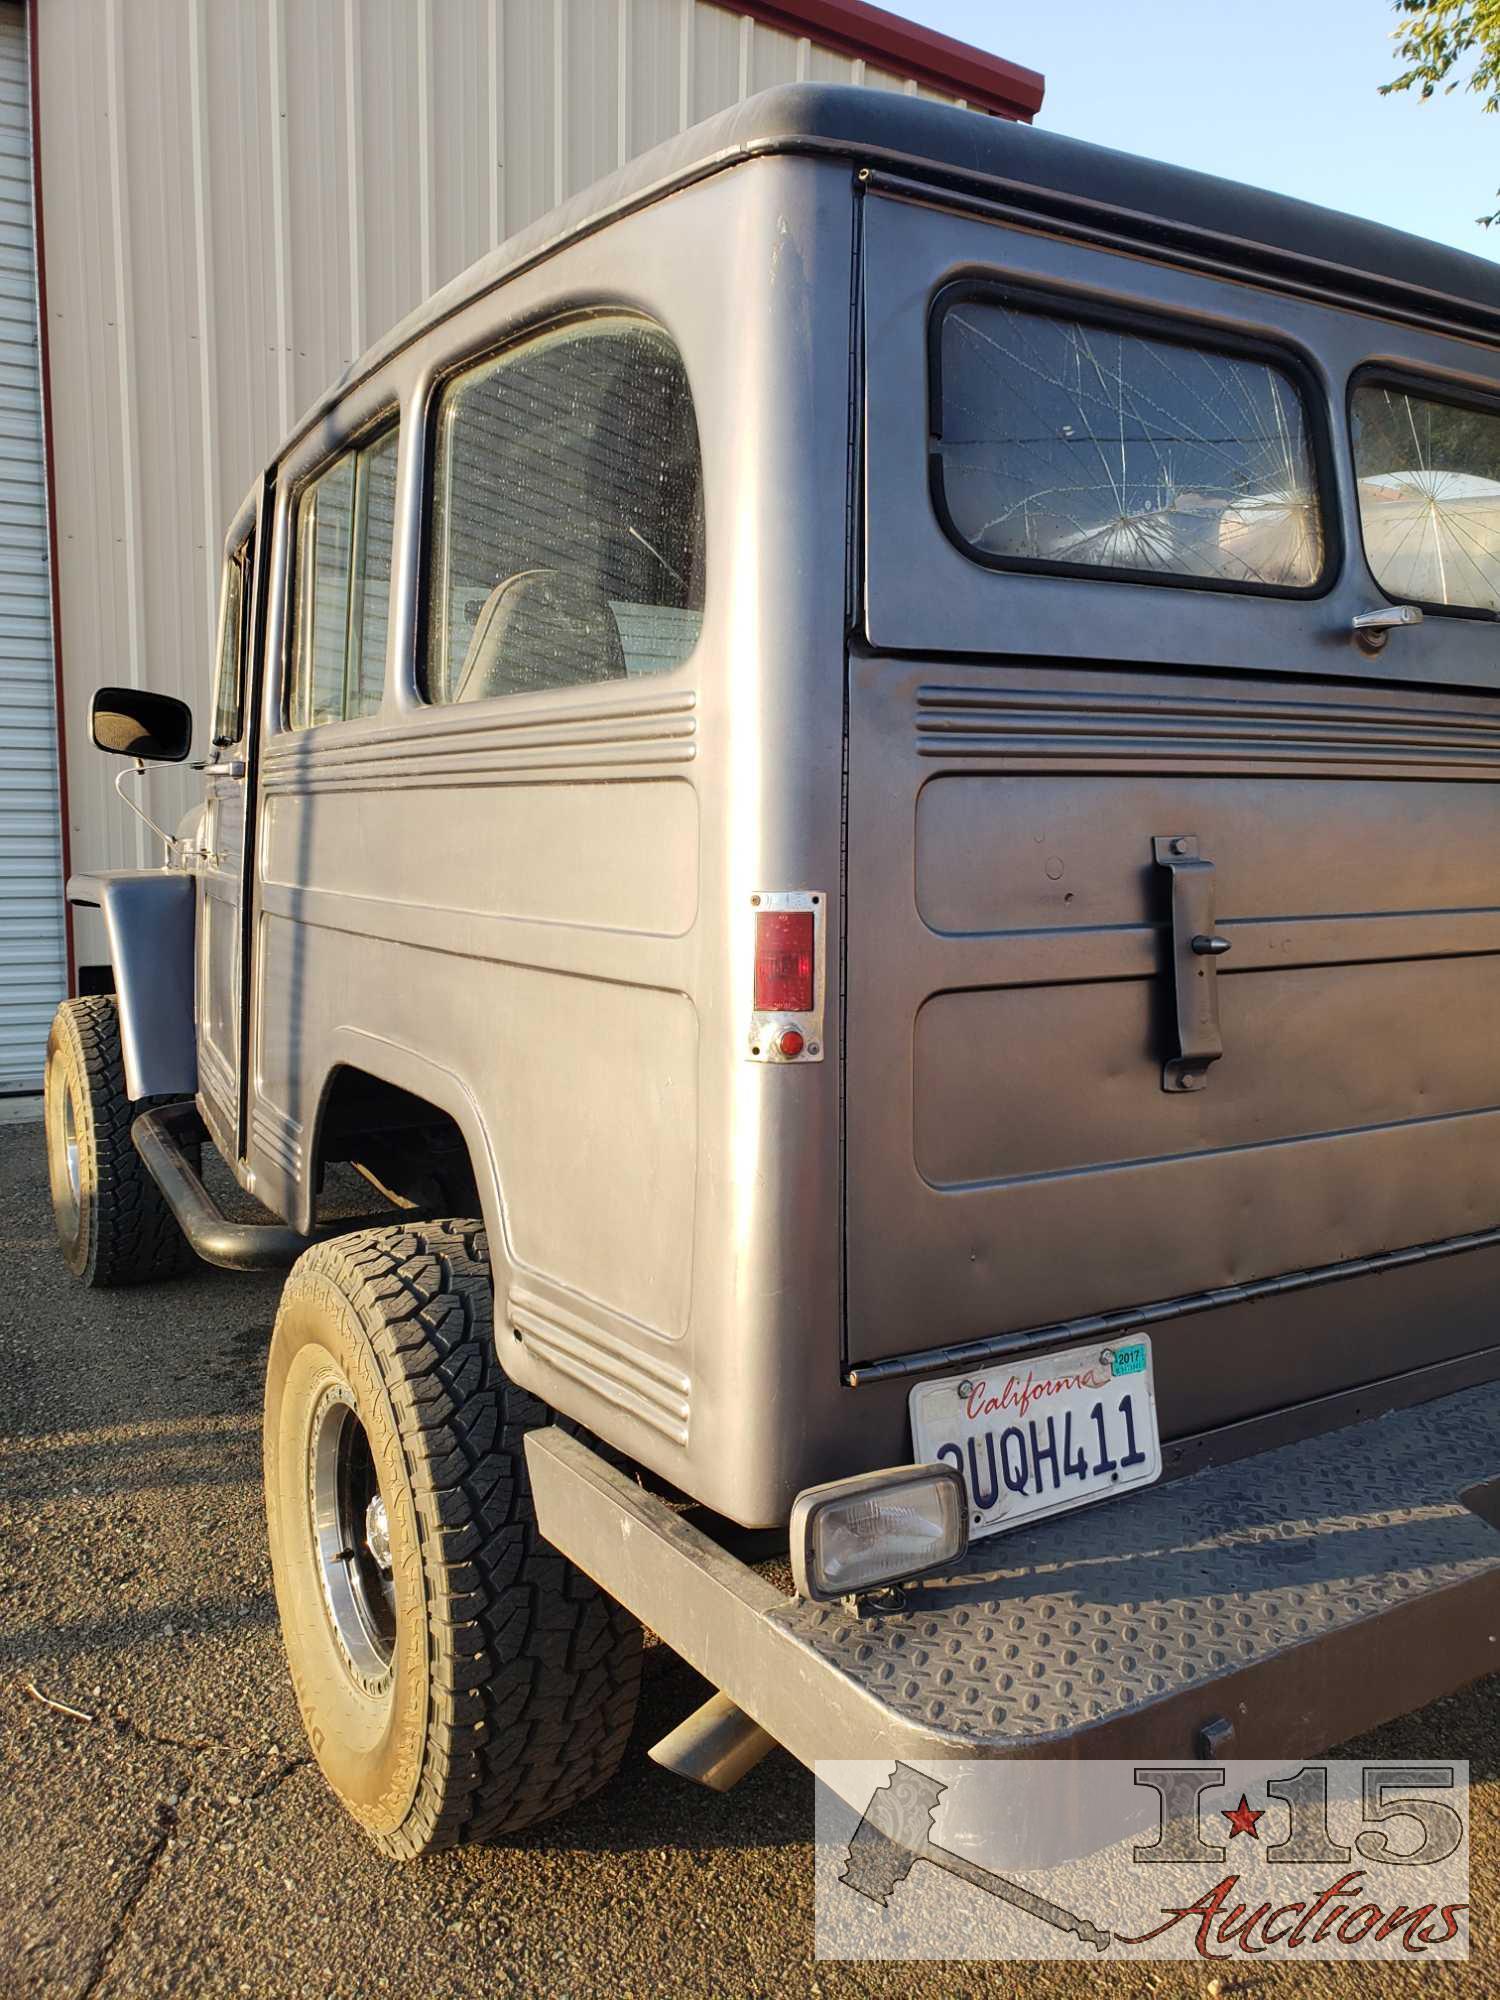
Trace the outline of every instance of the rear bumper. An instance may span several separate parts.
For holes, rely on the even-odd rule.
[[[542,1532],[799,1758],[994,1756],[1290,1756],[1316,1753],[1500,1666],[1500,1455],[1500,1386],[1485,1386],[1262,1453],[977,1546],[990,1568],[908,1586],[902,1608],[863,1616],[790,1598],[558,1428],[528,1437],[528,1462]]]

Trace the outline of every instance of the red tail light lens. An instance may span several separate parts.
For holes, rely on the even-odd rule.
[[[814,915],[812,911],[758,911],[756,917],[754,1010],[765,1013],[811,1013],[815,1006],[814,973]]]

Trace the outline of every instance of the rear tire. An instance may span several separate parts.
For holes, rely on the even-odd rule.
[[[44,1115],[50,1186],[59,1241],[70,1270],[90,1288],[131,1285],[175,1276],[195,1265],[196,1257],[132,1142],[129,1130],[136,1116],[162,1099],[130,1100],[126,1084],[116,999],[104,995],[63,1001],[56,1011],[46,1051]]]
[[[568,1808],[605,1784],[620,1763],[633,1722],[640,1680],[640,1625],[538,1535],[524,1457],[524,1433],[550,1419],[546,1407],[504,1378],[494,1348],[490,1270],[482,1225],[465,1220],[367,1229],[311,1248],[290,1271],[272,1339],[266,1384],[265,1477],[272,1564],[285,1647],[306,1732],[328,1783],[381,1850],[396,1859],[514,1832]]]

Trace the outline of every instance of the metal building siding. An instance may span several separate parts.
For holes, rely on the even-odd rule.
[[[297,415],[368,345],[432,291],[517,229],[650,145],[768,84],[804,77],[916,90],[914,83],[702,0],[186,0],[47,0],[37,11],[56,496],[74,865],[152,865],[160,848],[113,797],[114,765],[89,747],[86,709],[95,684],[118,679],[181,694],[194,703],[204,743],[218,560],[225,524]],[[171,827],[194,799],[198,781],[176,769],[150,775],[144,795],[155,818]],[[75,913],[79,962],[106,957],[97,915]]]
[[[31,1090],[40,1085],[48,1024],[66,983],[46,491],[31,181],[31,143],[26,18],[21,5],[0,4],[0,1094]]]

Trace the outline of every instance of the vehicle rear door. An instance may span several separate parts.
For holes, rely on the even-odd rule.
[[[1500,789],[1500,648],[1492,612],[1436,609],[1367,652],[1354,621],[1394,608],[1366,554],[1345,395],[1375,355],[1411,376],[1496,385],[1493,351],[1272,292],[946,212],[873,183],[866,210],[866,627],[849,660],[847,951],[847,1358],[852,1373],[915,1372],[1034,1338],[1054,1345],[1122,1312],[1177,1327],[1170,1365],[1208,1375],[1225,1417],[1354,1383],[1480,1345],[1478,1310],[1422,1316],[1379,1340],[1335,1315],[1318,1353],[1281,1354],[1270,1304],[1259,1350],[1215,1349],[1213,1303],[1474,1250],[1448,1286],[1493,1287],[1500,1231]]]

